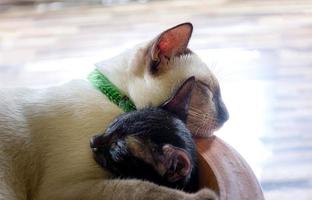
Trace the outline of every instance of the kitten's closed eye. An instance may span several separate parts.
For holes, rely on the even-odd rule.
[[[109,152],[111,156],[112,159],[117,162],[122,159],[123,159],[124,156],[127,155],[128,152],[127,149],[125,142],[122,140],[116,140],[118,141],[114,142],[110,145],[110,149]]]
[[[122,140],[118,140],[115,142],[111,143],[110,148],[111,150],[115,150],[122,149],[123,145],[124,147],[124,142]]]

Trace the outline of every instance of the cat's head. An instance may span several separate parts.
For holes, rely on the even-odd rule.
[[[228,118],[228,112],[222,100],[219,84],[216,78],[209,69],[207,65],[193,52],[187,47],[193,30],[192,24],[188,23],[184,23],[171,28],[163,32],[151,41],[139,45],[108,61],[102,62],[97,65],[100,71],[106,75],[124,92],[130,97],[138,108],[143,108],[147,106],[157,106],[163,103],[181,84],[185,80],[193,76],[196,78],[194,91],[191,100],[187,124],[193,135],[198,136],[207,136],[212,135],[213,131],[221,127]]]
[[[185,125],[186,116],[191,95],[191,91],[194,86],[194,78],[191,78],[183,84],[173,97],[159,107],[155,108],[147,108],[123,114],[116,118],[103,134],[96,135],[92,138],[90,143],[94,154],[94,157],[98,164],[112,172],[116,176],[124,178],[136,178],[148,180],[163,185],[181,188],[185,188],[191,179],[191,175],[195,173],[196,164],[196,152],[195,145],[192,139],[191,134]],[[189,187],[197,187],[194,184]]]

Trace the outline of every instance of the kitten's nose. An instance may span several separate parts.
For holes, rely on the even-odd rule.
[[[102,136],[100,135],[97,135],[93,136],[90,140],[90,146],[93,152],[96,152],[100,147],[104,146],[104,141]]]

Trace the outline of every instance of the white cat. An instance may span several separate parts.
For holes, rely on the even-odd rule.
[[[43,200],[114,199],[118,200],[145,199],[212,199],[216,198],[213,192],[204,188],[195,194],[190,194],[138,180],[112,180],[109,173],[104,171],[94,162],[89,146],[89,138],[96,133],[103,131],[110,122],[117,116],[122,113],[121,109],[111,102],[87,81],[80,80],[70,82],[62,86],[36,90],[28,89],[0,89],[0,199],[11,200],[37,199]],[[218,82],[203,62],[193,53],[187,47],[192,31],[192,26],[189,22],[172,28],[164,32],[152,41],[138,46],[108,61],[99,64],[98,69],[104,74],[140,108],[152,105],[156,106],[164,102],[181,83],[191,76],[195,76],[197,81],[192,97],[188,119],[188,126],[195,135],[207,136],[222,125],[227,119],[227,112],[222,102]]]

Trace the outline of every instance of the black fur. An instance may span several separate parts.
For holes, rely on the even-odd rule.
[[[191,134],[183,122],[171,113],[162,108],[148,108],[131,112],[120,115],[109,127],[104,134],[95,136],[91,142],[91,146],[93,149],[95,160],[103,167],[107,169],[116,176],[122,178],[135,178],[147,180],[155,183],[173,188],[182,189],[189,192],[195,192],[198,188],[198,175],[196,155],[196,147],[191,136]],[[147,144],[148,148],[157,151],[161,154],[162,147],[167,144],[183,149],[190,155],[191,166],[191,171],[190,175],[175,182],[171,182],[166,179],[167,173],[162,176],[155,170],[153,165],[133,155],[128,149],[127,143],[124,139],[129,136],[134,136]]]

